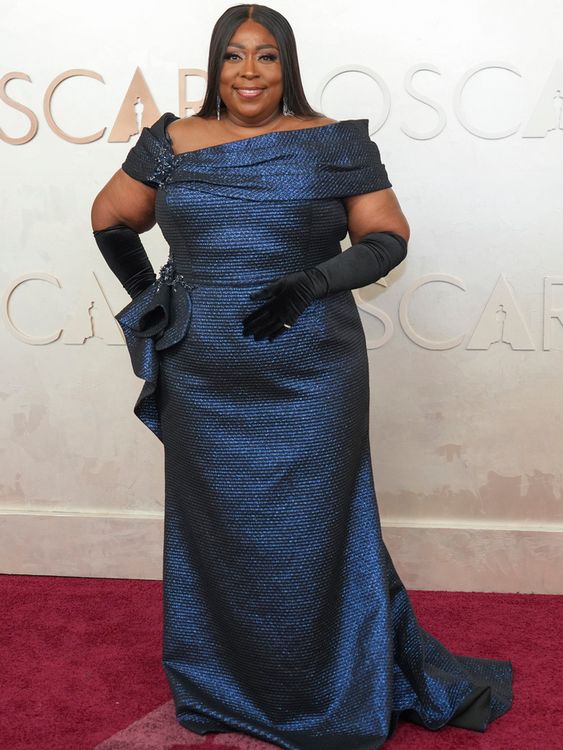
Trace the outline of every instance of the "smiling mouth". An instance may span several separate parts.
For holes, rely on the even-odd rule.
[[[264,89],[260,87],[249,87],[247,88],[239,87],[234,89],[237,91],[238,95],[244,98],[253,98],[259,96]]]

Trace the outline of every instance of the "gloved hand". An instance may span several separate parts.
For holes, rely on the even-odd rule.
[[[271,340],[280,334],[295,322],[300,315],[316,297],[324,296],[326,289],[326,279],[318,269],[312,268],[287,274],[281,277],[266,287],[249,295],[252,300],[269,298],[273,295],[273,299],[253,312],[244,319],[243,335],[254,333],[255,341],[267,337]]]
[[[407,256],[407,241],[401,236],[392,232],[368,233],[357,243],[338,255],[309,269],[286,274],[265,287],[249,295],[252,300],[272,299],[243,319],[243,335],[253,334],[256,341],[267,338],[271,341],[293,325],[299,316],[314,299],[320,299],[344,290],[350,290],[368,285],[385,276]]]
[[[156,280],[156,275],[138,234],[128,226],[121,224],[116,224],[101,230],[95,230],[93,234],[96,242],[112,272],[116,275],[132,299],[142,292]]]

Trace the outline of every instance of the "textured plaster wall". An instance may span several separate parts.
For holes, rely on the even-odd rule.
[[[563,253],[563,156],[563,8],[553,0],[451,2],[410,0],[379,6],[363,1],[350,4],[284,2],[275,4],[295,29],[304,84],[312,106],[337,119],[366,117],[412,230],[408,259],[382,283],[356,292],[369,349],[371,380],[371,433],[375,483],[387,541],[407,584],[425,587],[561,592],[562,501]],[[210,30],[227,3],[187,4],[171,0],[162,11],[146,1],[82,5],[65,1],[54,6],[26,0],[0,3],[5,85],[0,107],[2,234],[0,276],[3,316],[1,325],[0,520],[3,571],[158,577],[164,487],[162,445],[131,413],[142,384],[133,375],[120,330],[112,317],[129,299],[103,262],[90,234],[90,203],[135,143],[108,139],[138,67],[159,113],[169,110],[183,115],[178,98],[178,70],[206,67]],[[156,268],[165,261],[168,249],[157,226],[142,238]],[[203,96],[203,81],[191,76],[185,93],[189,100]],[[70,78],[50,92],[50,83],[68,70],[90,71]],[[38,132],[27,138],[32,119],[20,105],[35,113]],[[97,130],[102,134],[90,143],[76,142]]]

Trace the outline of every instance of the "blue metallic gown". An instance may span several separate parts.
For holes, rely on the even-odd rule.
[[[370,458],[368,360],[362,323],[351,290],[312,302],[293,327],[272,341],[243,336],[242,318],[264,302],[250,300],[249,294],[283,274],[308,268],[337,254],[348,229],[343,197],[391,187],[366,119],[347,120],[302,130],[275,131],[174,156],[166,126],[178,117],[166,112],[152,127],[144,129],[122,166],[128,175],[156,189],[156,219],[171,250],[156,282],[115,315],[125,335],[135,374],[145,381],[133,410],[163,443],[165,462],[164,627],[162,663],[172,691],[179,724],[196,733],[239,731],[291,750],[377,750],[394,731],[400,717],[435,730],[446,724],[482,731],[512,705],[512,662],[454,655],[420,626],[382,538]]]

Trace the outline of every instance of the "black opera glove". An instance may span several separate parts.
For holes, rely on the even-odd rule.
[[[252,300],[272,299],[243,319],[243,335],[253,334],[256,341],[267,337],[271,340],[295,323],[298,317],[315,298],[323,296],[326,290],[326,280],[322,273],[316,268],[286,274],[262,289],[250,294]]]
[[[96,242],[109,267],[119,280],[130,296],[134,298],[152,284],[157,278],[138,233],[124,224],[116,224],[101,230],[95,230],[93,234]]]
[[[314,299],[324,298],[341,291],[359,288],[370,284],[385,276],[407,256],[407,241],[401,236],[392,232],[376,232],[365,235],[359,242],[337,255],[310,269],[286,274],[260,290],[249,295],[251,299],[270,300],[243,319],[243,335],[253,334],[256,341],[267,337],[271,341],[293,325],[299,316]]]

